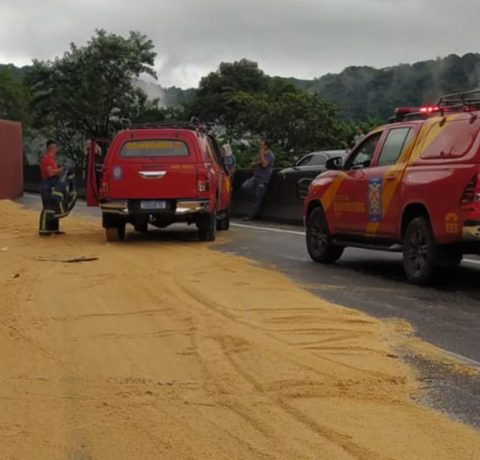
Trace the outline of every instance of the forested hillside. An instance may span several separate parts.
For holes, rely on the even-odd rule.
[[[451,55],[445,58],[418,62],[413,64],[403,64],[382,69],[377,69],[370,67],[349,67],[339,74],[329,74],[314,80],[304,80],[290,79],[298,86],[310,92],[319,94],[337,103],[344,118],[354,120],[361,120],[367,118],[374,118],[385,119],[391,115],[394,107],[416,105],[436,102],[441,95],[452,92],[473,89],[480,86],[480,53],[470,53],[463,56]]]
[[[387,119],[396,106],[416,105],[435,102],[442,94],[476,88],[480,85],[480,53],[468,53],[461,57],[453,54],[443,58],[417,62],[413,64],[402,64],[381,69],[365,66],[349,67],[340,73],[328,74],[313,80],[287,79],[298,87],[312,93],[318,94],[338,104],[342,118],[350,120],[365,120],[369,118]],[[154,84],[144,84],[141,89],[152,88],[152,94],[161,95],[161,103],[168,106],[179,106],[191,102],[194,98],[195,89],[184,90],[174,87],[166,89]],[[7,67],[17,77],[23,77],[27,67],[19,68],[11,65],[6,66],[0,65],[0,69]]]

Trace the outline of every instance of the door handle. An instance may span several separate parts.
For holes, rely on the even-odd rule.
[[[166,171],[139,171],[139,175],[144,178],[149,179],[158,178],[162,178],[166,175]]]
[[[390,176],[386,176],[385,179],[385,180],[391,182],[389,181],[393,181],[398,177],[394,175],[388,175]]]

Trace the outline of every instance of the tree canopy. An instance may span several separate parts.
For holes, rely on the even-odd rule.
[[[435,103],[443,94],[477,88],[480,84],[480,54],[474,53],[468,53],[463,56],[453,54],[441,59],[422,61],[412,64],[405,64],[379,69],[363,66],[352,66],[337,74],[329,74],[314,80],[290,80],[297,86],[311,93],[318,94],[338,104],[343,119],[359,121],[374,118],[385,120],[389,118],[397,106],[417,106],[427,103]]]
[[[0,119],[7,119],[21,122],[27,126],[29,122],[29,104],[30,96],[28,90],[19,78],[15,66],[2,66],[0,69]]]
[[[339,147],[343,139],[342,127],[336,118],[337,107],[320,96],[308,93],[282,78],[268,76],[259,68],[257,63],[245,59],[231,63],[222,63],[217,70],[202,79],[196,98],[190,107],[191,114],[197,116],[202,120],[224,126],[228,140],[246,140],[268,137],[280,152],[280,162],[291,162],[293,156],[315,149]]]
[[[33,97],[32,102],[37,123],[53,124],[61,135],[67,136],[73,133],[80,133],[89,137],[110,137],[122,118],[134,118],[145,108],[146,96],[135,84],[135,79],[144,73],[156,77],[153,67],[156,54],[153,50],[154,46],[151,40],[138,32],[131,32],[127,38],[99,30],[93,38],[84,46],[70,45],[70,50],[53,61],[36,61],[26,75],[26,82],[30,89]]]
[[[120,126],[122,118],[140,122],[186,119],[195,116],[216,126],[223,140],[236,143],[241,162],[248,163],[256,149],[255,143],[262,135],[274,141],[279,164],[291,163],[293,158],[309,151],[350,145],[358,126],[365,131],[389,118],[397,106],[415,106],[436,101],[442,94],[476,88],[480,83],[480,54],[452,55],[444,58],[378,69],[370,67],[349,67],[339,74],[329,74],[314,80],[289,79],[269,76],[254,61],[245,60],[221,63],[217,70],[202,78],[198,89],[181,90],[175,87],[165,89],[139,80],[145,73],[155,78],[154,63],[156,55],[152,41],[137,31],[124,37],[99,30],[84,47],[71,44],[67,52],[52,61],[35,61],[31,67],[18,68],[12,65],[0,65],[0,117],[20,121],[36,135],[39,131],[56,138],[65,153],[73,155],[80,150],[80,139],[87,137],[111,137]],[[143,89],[146,85],[154,90],[149,93],[161,95],[161,100],[149,100]]]

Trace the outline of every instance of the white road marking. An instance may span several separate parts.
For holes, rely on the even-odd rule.
[[[292,234],[296,235],[305,236],[305,232],[290,230],[276,228],[272,227],[269,227],[250,225],[235,223],[230,224],[235,227],[242,228],[252,229],[255,230],[268,231],[277,233]]]
[[[300,236],[305,236],[305,231],[299,231],[283,229],[273,227],[265,226],[261,226],[245,224],[235,223],[232,222],[231,224],[233,227],[250,229],[255,230],[266,231],[275,233],[279,233],[295,235]],[[476,265],[480,266],[480,260],[465,258],[462,262],[469,264]],[[24,196],[31,198],[35,198],[39,199],[38,195],[28,193],[24,193]]]
[[[251,229],[255,230],[268,231],[277,233],[292,234],[296,235],[305,236],[305,232],[300,231],[288,230],[265,226],[261,226],[251,225],[246,224],[232,223],[231,225],[235,227]],[[480,260],[477,260],[466,258],[462,261],[469,264],[480,265]]]

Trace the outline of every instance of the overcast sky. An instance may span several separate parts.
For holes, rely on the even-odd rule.
[[[47,59],[63,54],[71,41],[83,45],[98,27],[109,31],[124,35],[130,30],[140,30],[155,42],[157,54],[156,67],[161,85],[196,86],[201,77],[216,68],[221,61],[231,61],[246,57],[259,62],[260,67],[269,74],[302,78],[314,78],[329,72],[337,72],[350,65],[369,65],[381,67],[444,56],[453,53],[480,52],[479,26],[480,0],[182,0],[0,0],[0,63],[29,64],[32,58]]]

